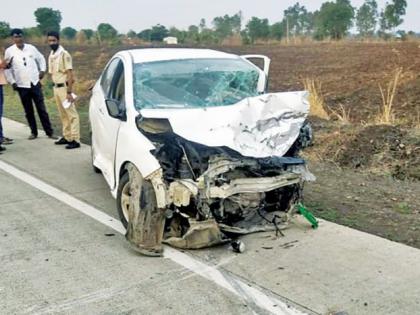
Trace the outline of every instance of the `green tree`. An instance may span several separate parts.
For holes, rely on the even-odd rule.
[[[77,30],[71,27],[66,27],[61,30],[61,35],[66,39],[71,40],[75,38],[77,33]]]
[[[270,26],[270,37],[275,39],[277,40],[281,40],[283,37],[285,32],[284,29],[284,22],[277,22]]]
[[[311,13],[306,10],[305,6],[301,6],[298,1],[296,4],[288,8],[284,12],[284,18],[283,22],[286,27],[291,35],[297,36],[309,33],[311,31],[311,27],[313,23],[311,23]]]
[[[232,16],[226,15],[214,18],[212,23],[213,23],[214,28],[216,35],[219,39],[220,40],[222,40],[233,35],[234,34],[239,34],[241,30],[241,26],[242,16],[241,12],[238,12],[238,13]]]
[[[61,12],[57,10],[53,10],[52,8],[41,7],[43,8],[38,8],[34,13],[37,22],[37,26],[41,33],[45,35],[48,31],[60,31],[60,24],[62,20]]]
[[[147,29],[143,30],[137,34],[137,37],[145,41],[150,41],[151,39],[151,29]]]
[[[256,39],[266,39],[269,37],[270,33],[270,29],[268,19],[260,19],[256,17],[252,17],[250,21],[247,23],[246,28],[249,37],[251,41],[251,43],[254,43]]]
[[[404,20],[401,18],[406,14],[407,0],[392,0],[392,2],[386,4],[385,9],[381,13],[380,21],[380,25],[381,31],[388,31],[393,29],[397,27],[402,24]]]
[[[188,32],[183,30],[180,30],[175,27],[171,27],[168,34],[169,36],[176,37],[178,41],[178,43],[184,43],[188,35]]]
[[[212,30],[208,28],[205,28],[201,30],[200,35],[200,41],[201,43],[210,44],[214,44],[218,43],[218,38],[213,30]]]
[[[336,2],[327,2],[323,3],[319,11],[316,15],[316,23],[315,21],[316,32],[315,36],[320,39],[326,37],[330,37],[333,39],[338,40],[344,37],[350,28],[353,24],[354,13],[354,9],[351,5],[350,0],[336,0]]]
[[[376,30],[378,14],[378,6],[376,0],[365,0],[364,4],[358,9],[356,19],[356,24],[358,31],[361,36],[372,36]]]
[[[10,36],[10,26],[7,22],[1,21],[0,22],[0,38],[6,38]]]
[[[25,37],[29,38],[33,38],[42,37],[43,35],[43,34],[38,27],[31,27],[29,28],[23,28],[22,30],[25,35]]]
[[[187,37],[190,42],[193,42],[198,43],[200,40],[200,30],[198,26],[194,25],[190,25],[188,28]]]
[[[83,32],[87,39],[88,40],[89,40],[93,37],[94,33],[95,32],[91,29],[82,29],[81,32]]]
[[[201,32],[202,31],[206,28],[206,20],[203,18],[201,18],[199,26]]]
[[[98,25],[97,29],[97,33],[100,41],[107,40],[115,40],[117,37],[118,33],[116,29],[111,25],[107,23],[102,23]]]
[[[165,37],[167,37],[169,32],[165,26],[158,24],[154,26],[153,26],[150,33],[150,40],[153,41],[158,42],[162,42]]]

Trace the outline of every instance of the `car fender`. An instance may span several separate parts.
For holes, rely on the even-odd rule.
[[[161,168],[159,161],[154,156],[150,151],[156,148],[154,146],[137,128],[134,122],[127,121],[127,123],[122,124],[119,131],[115,157],[115,187],[111,190],[112,196],[116,197],[119,181],[124,171],[125,165],[129,163],[133,164],[139,171],[144,178],[148,177],[151,174]]]

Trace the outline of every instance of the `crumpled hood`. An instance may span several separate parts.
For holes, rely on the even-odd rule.
[[[266,94],[245,99],[233,105],[202,108],[147,109],[141,109],[140,114],[146,118],[165,118],[169,120],[174,133],[190,141],[213,147],[226,146],[238,152],[244,156],[257,158],[273,156],[283,156],[293,144],[299,135],[300,130],[309,112],[308,93],[303,91],[300,92],[289,92]]]

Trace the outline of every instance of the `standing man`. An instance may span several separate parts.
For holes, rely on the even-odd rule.
[[[35,118],[33,103],[35,104],[41,123],[46,134],[49,138],[56,139],[53,135],[53,131],[45,105],[40,81],[44,76],[46,68],[46,64],[45,59],[39,51],[32,45],[24,43],[23,34],[22,30],[18,29],[14,29],[10,32],[15,44],[6,49],[5,54],[6,61],[10,64],[10,69],[5,70],[6,78],[12,86],[14,90],[18,92],[25,111],[27,121],[31,130],[31,134],[28,139],[31,140],[38,138],[38,131]]]
[[[66,149],[74,149],[80,147],[80,131],[79,116],[74,104],[73,93],[73,85],[74,81],[73,72],[72,59],[70,55],[59,43],[59,33],[51,30],[47,35],[49,45],[52,50],[48,59],[48,66],[54,86],[54,95],[62,124],[62,137],[54,144],[61,145],[66,145]],[[64,106],[65,101],[68,105]]]

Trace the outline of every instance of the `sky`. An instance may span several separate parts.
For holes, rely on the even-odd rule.
[[[285,9],[298,1],[296,0],[158,0],[44,0],[15,0],[2,2],[0,9],[0,21],[6,21],[13,27],[26,27],[37,26],[33,12],[39,7],[49,7],[61,11],[63,19],[61,25],[62,27],[71,26],[77,29],[86,28],[96,29],[98,24],[104,22],[112,24],[120,32],[125,33],[130,30],[138,32],[159,23],[168,27],[175,26],[185,30],[190,24],[198,25],[201,18],[206,18],[207,26],[211,26],[211,22],[214,17],[227,14],[231,15],[241,10],[246,21],[253,16],[269,19],[271,24],[281,20]],[[407,0],[407,14],[404,18],[404,22],[398,29],[411,30],[420,33],[420,0]],[[325,0],[300,0],[299,3],[311,11],[318,9]],[[365,0],[351,0],[354,7],[359,7]],[[387,0],[377,0],[379,7],[383,8]]]

